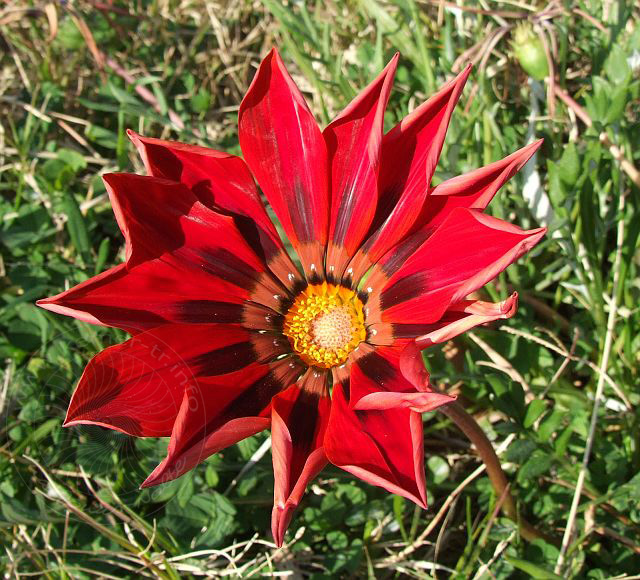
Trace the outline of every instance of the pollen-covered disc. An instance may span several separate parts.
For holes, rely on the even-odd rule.
[[[349,354],[367,337],[364,320],[363,305],[355,292],[343,286],[325,283],[310,285],[298,295],[285,317],[284,330],[296,353],[308,364],[319,367],[328,368],[345,363]]]

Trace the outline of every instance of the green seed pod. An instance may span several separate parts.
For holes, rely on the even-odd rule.
[[[549,68],[543,44],[539,37],[533,31],[530,25],[525,23],[518,26],[515,31],[512,46],[514,54],[523,70],[533,78],[540,81],[549,75]]]

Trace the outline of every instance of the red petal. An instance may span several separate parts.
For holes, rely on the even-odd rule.
[[[274,398],[271,411],[272,453],[275,482],[274,493],[274,506],[272,516],[272,531],[275,542],[279,547],[282,543],[284,534],[309,482],[316,477],[326,464],[327,460],[322,447],[330,410],[330,401],[326,384],[326,373],[319,374],[310,369],[299,382]]]
[[[377,229],[363,246],[362,251],[367,256],[360,256],[357,262],[365,262],[353,272],[356,280],[388,250],[407,234],[418,216],[427,194],[442,148],[451,116],[461,94],[471,69],[469,64],[457,77],[409,115],[384,136],[382,143],[381,167],[378,185],[380,199],[376,217]]]
[[[272,398],[295,381],[301,369],[285,360],[269,365],[255,363],[240,371],[216,378],[201,379],[186,386],[182,404],[173,428],[167,456],[145,481],[142,488],[172,480],[189,471],[212,454],[268,427]]]
[[[237,229],[232,218],[211,210],[196,200],[190,190],[184,185],[162,179],[131,174],[106,174],[104,178],[118,223],[127,241],[127,266],[132,267],[149,259],[157,258],[168,253],[180,258],[183,263],[230,280],[235,286],[244,287],[246,282],[238,283],[235,277],[256,278],[265,270],[263,261],[255,254]]]
[[[415,339],[421,349],[427,348],[434,344],[445,342],[475,327],[500,319],[509,319],[517,312],[518,296],[516,292],[507,299],[498,303],[494,303],[477,300],[466,300],[451,305],[438,322],[424,324],[416,323],[395,324],[381,323],[371,324],[368,328],[377,344],[390,344],[396,340]]]
[[[50,310],[77,317],[88,322],[111,325],[133,332],[168,322],[242,322],[247,310],[256,306],[240,306],[246,300],[278,309],[287,292],[265,270],[265,266],[249,247],[236,228],[232,219],[209,209],[196,200],[186,186],[152,177],[112,174],[104,177],[111,194],[117,219],[127,242],[127,264],[115,268],[56,296],[39,301],[39,305]],[[202,310],[202,316],[193,315],[197,309]]]
[[[380,347],[360,358],[351,366],[350,387],[350,407],[359,410],[381,410],[397,408],[408,408],[417,412],[431,411],[456,399],[447,395],[434,392],[429,388],[429,378],[419,351],[412,342],[406,349],[401,346]]]
[[[328,225],[328,197],[326,148],[319,128],[302,95],[288,73],[277,51],[273,49],[262,62],[241,104],[239,112],[239,139],[244,157],[302,261],[308,275],[312,275],[314,268],[321,269],[323,247],[326,242]]]
[[[199,377],[223,374],[236,371],[265,358],[261,335],[253,335],[244,329],[231,325],[213,325],[200,326],[184,325],[167,325],[141,333],[124,343],[106,349],[93,358],[86,368],[74,393],[67,414],[65,425],[93,424],[111,428],[136,436],[170,436],[187,385]],[[274,359],[283,350],[273,347],[271,355]]]
[[[473,210],[456,208],[433,234],[400,268],[390,279],[379,295],[383,321],[394,323],[429,323],[438,321],[450,305],[459,301],[472,292],[483,286],[519,257],[533,247],[546,232],[545,228],[524,231],[511,224]]]
[[[261,256],[277,273],[284,281],[289,272],[297,276],[297,272],[287,255],[275,228],[265,209],[252,176],[244,161],[237,156],[207,148],[140,136],[129,129],[128,135],[136,146],[150,175],[186,184],[203,204],[210,208],[231,214],[242,235],[254,248],[261,247]]]
[[[485,324],[500,319],[509,319],[517,312],[518,296],[515,292],[507,299],[498,303],[493,303],[481,301],[465,301],[452,305],[447,311],[442,319],[426,332],[416,337],[416,343],[421,350],[435,344],[445,342],[479,325]]]
[[[330,162],[331,180],[331,205],[330,242],[327,255],[327,273],[339,279],[349,258],[353,255],[365,236],[373,219],[377,201],[377,185],[383,129],[384,114],[391,89],[399,55],[397,53],[379,76],[354,99],[323,132]]]
[[[181,227],[181,218],[188,215],[197,202],[195,195],[184,185],[159,178],[120,173],[121,174],[107,174],[103,176],[117,222],[126,241],[126,262],[131,267],[150,259],[156,258],[165,252],[175,250],[185,242]]]
[[[422,507],[426,507],[426,500],[422,420],[420,414],[405,408],[398,408],[386,410],[360,411],[350,409],[344,393],[343,384],[337,384],[333,388],[331,413],[324,443],[325,452],[330,462],[367,482],[412,500]]]
[[[454,208],[461,207],[484,210],[499,189],[524,166],[540,147],[544,140],[540,139],[501,160],[481,168],[445,181],[434,188],[426,199],[418,223],[424,228],[432,229],[444,221]]]
[[[197,275],[193,272],[187,275],[181,270],[158,260],[144,263],[128,271],[125,264],[118,266],[55,296],[38,301],[38,305],[45,309],[93,324],[112,326],[123,329],[132,334],[170,322],[210,323],[214,322],[243,323],[248,306],[241,304],[244,300],[242,293],[230,291],[227,286],[215,284],[216,280],[204,274]]]

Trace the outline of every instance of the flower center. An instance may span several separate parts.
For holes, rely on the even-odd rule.
[[[285,317],[284,332],[296,352],[306,364],[324,368],[329,368],[344,363],[349,355],[366,337],[366,333],[362,303],[355,292],[343,286],[326,283],[308,286],[296,298]]]

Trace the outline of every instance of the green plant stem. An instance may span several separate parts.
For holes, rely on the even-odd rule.
[[[492,485],[498,497],[505,496],[502,505],[502,509],[505,515],[518,524],[521,536],[529,541],[540,539],[552,543],[558,543],[556,539],[550,537],[538,530],[531,524],[519,516],[514,498],[509,490],[509,483],[493,447],[483,430],[469,413],[456,401],[440,408],[441,412],[451,419],[473,444],[478,454],[484,463]]]

